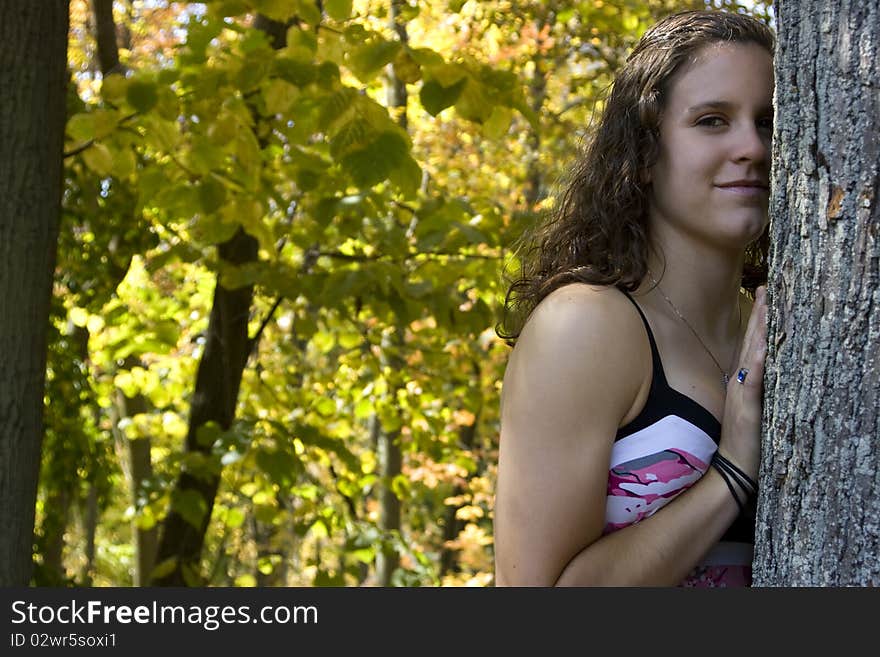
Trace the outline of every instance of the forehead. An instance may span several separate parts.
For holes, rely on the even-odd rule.
[[[711,100],[721,100],[733,103],[744,103],[760,105],[771,105],[773,89],[773,66],[771,54],[761,46],[749,43],[743,44],[720,43],[704,47],[693,53],[671,79],[665,103],[670,110],[685,108]]]

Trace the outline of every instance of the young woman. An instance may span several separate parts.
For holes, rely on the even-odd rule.
[[[496,585],[739,586],[750,584],[753,536],[750,504],[754,499],[760,451],[761,395],[766,342],[765,266],[773,84],[773,33],[750,17],[721,12],[686,12],[666,18],[647,31],[618,74],[593,139],[574,172],[554,216],[521,255],[523,270],[509,291],[502,337],[516,342],[503,380],[500,453],[495,512]],[[743,291],[757,289],[754,302]]]

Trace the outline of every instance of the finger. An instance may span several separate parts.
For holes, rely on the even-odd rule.
[[[752,308],[748,322],[746,332],[744,337],[739,359],[740,363],[745,363],[750,357],[750,355],[754,350],[759,338],[757,334],[760,330],[760,315],[764,297],[761,293],[761,288],[758,288],[755,301]],[[741,367],[746,365],[740,365]]]
[[[742,383],[746,388],[755,391],[759,391],[763,383],[764,367],[767,351],[767,316],[766,293],[756,296],[756,301],[751,314],[746,341],[742,354],[740,367],[748,370]]]

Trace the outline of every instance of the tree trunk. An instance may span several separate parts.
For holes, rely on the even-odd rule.
[[[66,112],[68,0],[47,0],[39,2],[0,1],[0,88],[4,91],[0,106],[0,500],[0,586],[27,585],[31,576],[34,512],[43,429],[42,416],[49,306],[56,251],[61,198],[63,140]]]
[[[223,287],[218,273],[208,330],[205,352],[199,364],[186,444],[186,453],[204,456],[206,465],[195,474],[184,469],[172,492],[172,505],[164,522],[157,557],[157,568],[162,574],[153,578],[152,583],[157,586],[196,586],[202,583],[199,561],[220,480],[220,462],[211,455],[212,444],[198,441],[198,431],[212,421],[225,430],[230,428],[235,417],[236,404],[243,371],[254,345],[247,332],[254,288],[252,284],[231,291]],[[258,241],[240,228],[236,234],[218,247],[220,261],[237,266],[258,261]],[[286,44],[286,31],[289,26],[257,14],[253,26],[266,33],[273,48],[282,49]],[[190,508],[189,521],[181,513],[181,502]]]
[[[95,569],[96,539],[99,512],[97,501],[97,491],[95,485],[91,483],[85,502],[85,516],[83,520],[83,529],[86,539],[86,544],[85,551],[86,561],[82,569],[81,576],[82,586],[92,586]]]
[[[148,412],[150,407],[147,399],[139,393],[132,397],[128,397],[120,390],[116,390],[115,412],[113,419],[114,433],[120,450],[124,448],[126,453],[124,457],[120,453],[120,457],[127,466],[123,468],[128,483],[133,507],[138,508],[138,498],[144,493],[144,485],[153,475],[151,456],[151,440],[149,436],[143,436],[130,440],[119,427],[119,422],[125,418],[132,418],[139,414]],[[131,524],[134,538],[135,558],[133,581],[134,586],[148,586],[156,558],[158,543],[158,528],[154,526],[147,529],[139,528],[136,517]],[[141,360],[129,355],[123,367],[129,370],[136,366],[141,366]]]
[[[392,482],[402,471],[402,457],[399,429],[388,431],[376,419],[379,426],[378,443],[378,454],[383,483],[380,498],[380,527],[386,540],[377,556],[376,565],[377,585],[385,587],[390,586],[393,574],[399,565],[399,553],[386,542],[392,534],[401,532],[401,508],[400,501],[393,489]],[[390,65],[388,69],[386,93],[388,107],[398,111],[397,121],[402,129],[407,130],[408,124],[407,114],[408,98],[406,86],[394,69],[394,65]],[[394,330],[394,339],[383,340],[381,361],[384,366],[389,366],[393,372],[401,372],[403,365],[396,353],[389,355],[389,348],[395,349],[402,344],[404,328],[399,321]],[[391,0],[389,8],[389,26],[396,34],[401,43],[406,44],[408,40],[406,27],[400,18],[403,0]],[[389,393],[393,400],[396,396],[396,386],[390,386]]]
[[[117,40],[116,25],[113,16],[113,0],[92,0],[92,7],[95,20],[95,33],[99,63],[102,74],[104,78],[113,73],[123,73],[124,69],[120,64]]]
[[[754,573],[755,586],[836,586],[880,584],[880,315],[878,216],[878,156],[880,152],[880,77],[876,37],[880,32],[880,3],[876,0],[836,3],[817,0],[783,0],[776,5],[779,29],[776,68],[777,127],[774,155],[769,301],[771,309],[765,396],[765,436],[761,470]]]
[[[186,442],[186,454],[205,456],[205,465],[196,472],[183,470],[172,491],[172,506],[163,524],[157,559],[157,568],[164,572],[152,579],[153,584],[159,586],[198,586],[201,581],[199,561],[220,480],[220,465],[211,453],[211,442],[198,439],[199,430],[212,421],[225,430],[229,429],[233,421],[242,374],[250,352],[248,323],[253,292],[252,284],[230,291],[220,284],[218,275],[207,333],[206,347],[198,368]],[[236,265],[257,261],[257,240],[240,229],[231,239],[219,246],[220,260]]]
[[[443,547],[441,552],[439,572],[440,577],[452,572],[459,572],[460,568],[458,562],[460,550],[450,548],[446,545],[455,540],[463,527],[457,516],[457,512],[463,505],[447,505],[443,530]],[[474,445],[479,416],[477,415],[472,425],[459,427],[459,441],[463,450],[471,450]],[[465,493],[467,487],[461,484],[456,484],[452,493],[452,497],[458,497]],[[479,375],[474,383],[479,386]]]
[[[45,498],[45,507],[49,510],[46,514],[41,527],[44,539],[43,548],[43,568],[47,582],[54,586],[63,586],[66,576],[66,571],[64,565],[64,535],[67,529],[73,495],[66,483],[62,481],[62,486],[51,490]]]
[[[539,128],[531,128],[528,137],[528,150],[526,154],[528,164],[525,189],[524,193],[527,211],[534,211],[535,204],[545,197],[544,182],[544,167],[540,161],[541,145],[541,134]],[[536,53],[532,60],[533,66],[533,71],[529,86],[529,94],[531,101],[531,107],[537,117],[542,117],[547,95],[547,69],[548,65],[545,57],[541,53]],[[546,25],[553,25],[556,19],[555,11],[551,10],[545,14],[546,7],[542,7],[537,21],[536,30],[540,33]]]

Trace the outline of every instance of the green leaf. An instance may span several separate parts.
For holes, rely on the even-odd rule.
[[[137,164],[134,152],[129,148],[118,148],[113,151],[113,175],[118,179],[123,180],[127,178],[135,172]]]
[[[105,176],[110,175],[113,171],[113,156],[107,146],[99,142],[97,142],[82,152],[82,156],[87,166],[101,176]]]
[[[351,152],[367,145],[375,136],[368,122],[361,117],[357,116],[344,124],[330,141],[330,153],[333,158],[338,161]]]
[[[94,112],[78,113],[71,116],[67,123],[66,128],[67,135],[72,139],[76,141],[84,142],[95,138],[96,132]]]
[[[188,524],[197,529],[201,529],[201,524],[207,512],[207,504],[201,495],[195,490],[188,489],[186,490],[175,490],[172,497],[172,509],[176,511]]]
[[[340,22],[347,20],[351,16],[352,8],[352,0],[325,0],[324,4],[324,8],[328,15],[334,20]]]
[[[314,82],[318,75],[319,70],[313,62],[308,62],[294,59],[284,56],[278,56],[274,61],[274,69],[276,74],[280,77],[294,85],[300,87],[304,87]]]
[[[415,61],[407,49],[401,49],[394,58],[393,66],[395,75],[402,81],[407,84],[413,84],[422,78],[422,73],[420,65]]]
[[[298,25],[292,25],[287,31],[285,51],[288,57],[294,60],[307,62],[311,62],[314,58],[318,48],[317,37],[313,31],[304,29]]]
[[[285,23],[293,16],[298,14],[299,8],[299,0],[252,0],[254,8],[256,11],[277,22]]]
[[[319,331],[312,336],[312,341],[316,348],[322,353],[327,353],[336,345],[336,336],[334,332],[324,331]]]
[[[321,397],[315,404],[315,408],[320,415],[326,417],[332,416],[336,411],[336,403],[332,398],[326,397]]]
[[[506,107],[498,105],[493,108],[490,116],[484,123],[482,127],[482,132],[487,138],[495,140],[500,139],[505,135],[510,126],[513,116],[512,110]]]
[[[434,68],[444,66],[445,61],[441,55],[432,49],[426,48],[410,48],[408,51],[413,60],[421,66],[432,69]]]
[[[382,68],[393,60],[401,47],[400,42],[386,40],[374,34],[372,39],[365,44],[355,49],[348,58],[348,64],[352,71],[362,83],[368,83]]]
[[[263,96],[266,106],[266,110],[269,115],[282,114],[286,112],[291,108],[300,95],[299,88],[282,79],[272,78],[263,89]]]
[[[322,104],[319,113],[318,126],[321,130],[330,134],[335,134],[334,128],[336,124],[345,118],[352,111],[357,98],[357,93],[353,88],[345,87],[327,97]]]
[[[212,177],[208,177],[202,181],[198,187],[199,197],[203,211],[207,213],[214,213],[222,207],[226,198],[226,189],[224,185]]]
[[[486,87],[473,78],[468,78],[465,86],[455,104],[456,112],[464,118],[478,123],[482,123],[488,119],[492,113],[494,104],[491,99]]]
[[[449,87],[445,87],[435,80],[431,79],[425,81],[423,84],[419,94],[422,105],[432,116],[436,116],[445,109],[455,104],[462,92],[467,82],[467,78],[463,78]]]
[[[135,78],[130,81],[126,91],[126,98],[128,103],[137,111],[141,113],[146,113],[156,105],[159,99],[157,86],[153,81]]]
[[[186,160],[191,168],[201,174],[207,174],[214,170],[219,170],[224,167],[226,156],[223,149],[211,138],[207,139],[198,137],[193,137],[191,149],[186,155]]]
[[[257,465],[262,471],[268,475],[272,482],[282,487],[289,487],[294,481],[301,468],[299,460],[289,453],[281,450],[259,450],[256,454],[256,461]]]
[[[312,26],[318,25],[321,21],[321,13],[315,1],[313,0],[298,0],[297,4],[298,6],[297,15]]]
[[[383,133],[367,147],[353,152],[342,159],[342,167],[350,174],[355,184],[361,187],[369,187],[388,178],[392,171],[404,164],[409,155],[409,148],[405,139],[397,131],[389,131]]]
[[[417,161],[408,155],[400,165],[392,170],[389,175],[389,179],[400,191],[407,199],[415,199],[422,182],[422,170]]]
[[[121,75],[113,74],[103,78],[101,85],[101,96],[106,101],[117,103],[123,100],[126,96],[129,80]]]
[[[237,528],[241,526],[245,519],[245,514],[240,508],[231,508],[226,515],[225,525],[229,528]]]
[[[354,414],[356,419],[365,419],[371,416],[374,412],[374,405],[370,399],[362,399],[355,405]]]
[[[221,434],[222,430],[219,424],[213,421],[209,421],[198,428],[196,434],[196,441],[199,445],[208,446],[213,445],[216,440]]]
[[[168,575],[174,571],[178,562],[178,557],[172,556],[157,564],[150,573],[150,580],[158,580]]]

